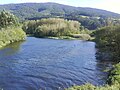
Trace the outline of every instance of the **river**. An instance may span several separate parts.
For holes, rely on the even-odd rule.
[[[64,40],[44,39],[36,38],[32,37],[28,37],[26,41],[14,43],[5,47],[0,50],[0,88],[3,88],[3,90],[62,90],[71,86],[76,85],[80,85],[86,83],[91,83],[95,85],[101,85],[105,84],[107,76],[107,73],[102,71],[109,67],[110,62],[103,62],[99,60],[96,60],[96,51],[95,44],[94,42],[77,40]]]

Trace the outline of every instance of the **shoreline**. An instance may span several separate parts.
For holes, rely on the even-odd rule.
[[[90,41],[94,41],[94,37],[88,37],[86,38],[82,37],[78,36],[80,37],[68,36],[45,36],[41,37],[32,35],[33,34],[28,34],[27,37],[32,37],[41,38],[54,39],[59,40],[57,39],[66,40],[81,40]],[[78,34],[79,35],[84,35],[82,34]],[[88,34],[83,34],[86,35]],[[77,34],[76,34],[76,35],[77,35]]]
[[[9,41],[5,43],[3,43],[0,45],[0,49],[1,49],[8,45],[12,44],[16,42],[25,41],[26,39],[24,37],[24,39],[16,41],[11,42]]]

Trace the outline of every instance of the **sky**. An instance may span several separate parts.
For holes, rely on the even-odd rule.
[[[4,4],[17,3],[25,3],[29,2],[40,3],[49,2],[53,2],[62,4],[74,6],[79,7],[88,7],[102,9],[110,11],[117,13],[119,13],[120,15],[120,0],[0,0],[0,4]]]

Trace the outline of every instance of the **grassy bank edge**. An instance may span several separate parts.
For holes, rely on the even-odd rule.
[[[0,48],[2,48],[10,44],[15,42],[22,41],[26,40],[26,35],[24,31],[19,27],[7,27],[9,28],[4,28],[0,30]]]

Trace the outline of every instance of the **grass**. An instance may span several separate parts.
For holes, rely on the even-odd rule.
[[[86,84],[84,85],[78,86],[74,86],[70,88],[66,89],[67,90],[120,90],[120,85],[118,84],[113,85],[109,86],[110,85],[100,86],[95,86],[91,84]]]

